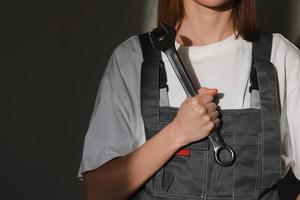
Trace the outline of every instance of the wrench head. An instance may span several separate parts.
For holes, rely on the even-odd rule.
[[[174,27],[171,25],[165,22],[161,22],[157,28],[150,32],[150,37],[155,48],[156,48],[164,52],[171,48],[172,47],[174,47],[176,35],[176,31]]]

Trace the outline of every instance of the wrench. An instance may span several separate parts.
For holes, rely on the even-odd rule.
[[[150,37],[154,47],[165,53],[169,60],[176,74],[188,97],[193,97],[197,95],[197,90],[196,85],[192,80],[179,55],[176,50],[175,45],[176,31],[174,27],[167,23],[161,22],[157,28],[150,32]],[[236,156],[234,150],[230,147],[226,145],[219,133],[220,129],[216,128],[208,137],[214,149],[214,154],[216,162],[223,167],[232,165],[234,163]]]

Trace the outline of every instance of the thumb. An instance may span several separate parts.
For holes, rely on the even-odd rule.
[[[218,94],[218,90],[214,88],[212,88],[212,89],[203,87],[198,90],[198,95],[208,94],[214,96],[216,96]]]

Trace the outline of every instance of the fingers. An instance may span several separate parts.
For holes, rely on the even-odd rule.
[[[202,124],[206,126],[208,129],[209,130],[211,130],[220,126],[221,122],[222,121],[218,118],[217,118],[213,120],[212,119],[212,118],[207,116],[205,117],[206,119],[202,119]],[[204,123],[205,121],[206,120],[206,123]]]
[[[213,130],[214,126],[215,128],[215,123],[212,121],[208,122],[205,126],[206,130],[207,128],[207,131],[211,132],[209,131]]]
[[[214,122],[215,123],[215,127],[219,127],[220,125],[221,121],[218,117]]]
[[[208,114],[211,118],[213,120],[215,120],[219,115],[219,113],[217,109],[218,107],[217,105],[213,100],[214,97],[210,95],[201,95],[203,96],[198,95],[194,98],[192,98],[191,97],[190,102],[192,105],[192,109],[199,114],[202,115]]]
[[[214,96],[216,96],[218,94],[218,90],[216,89],[211,89],[203,87],[202,88],[198,90],[198,95],[202,95],[207,94]]]
[[[207,125],[213,121],[214,127],[218,127],[220,125],[219,112],[217,109],[217,105],[213,102],[209,103],[204,106],[196,106],[194,107],[195,111],[201,115],[201,120],[202,124]]]
[[[215,99],[214,98],[212,95],[206,94],[201,94],[203,95],[199,95],[195,96],[195,99],[205,105],[206,104],[211,102]]]
[[[198,90],[198,95],[189,99],[191,104],[192,104],[192,108],[195,112],[199,114],[200,119],[201,123],[202,124],[209,128],[217,127],[221,124],[220,123],[218,108],[217,104],[214,102],[214,98],[217,94],[218,93],[217,89],[214,89],[202,88]]]
[[[199,114],[202,115],[208,114],[206,113],[208,112],[206,107],[201,105],[196,105],[194,106],[193,107],[194,111]]]
[[[208,113],[209,113],[214,111],[218,109],[216,108],[218,108],[216,103],[214,102],[210,102],[205,105],[206,108]]]
[[[209,123],[208,122],[217,120],[219,116],[219,112],[216,110],[210,113],[204,114],[201,116],[202,120],[200,120],[204,123],[203,124]]]
[[[216,120],[219,116],[219,112],[216,110],[210,113],[207,114],[211,117],[211,120]]]
[[[215,96],[217,96],[218,92],[218,90],[216,89],[209,89],[204,87],[198,90],[198,95],[196,95],[196,98],[204,104],[206,104],[213,101]]]

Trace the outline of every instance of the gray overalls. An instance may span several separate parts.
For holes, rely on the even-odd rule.
[[[246,109],[228,109],[219,111],[222,122],[220,133],[226,144],[233,148],[236,154],[236,159],[234,165],[227,167],[222,167],[215,162],[213,150],[207,138],[184,147],[189,153],[185,155],[174,155],[161,169],[157,171],[139,191],[131,199],[140,200],[157,199],[161,200],[180,199],[192,199],[225,200],[233,199],[240,200],[275,200],[279,199],[275,184],[280,180],[282,173],[280,131],[280,110],[278,86],[276,69],[270,61],[272,45],[272,34],[261,34],[259,41],[253,43],[252,54],[251,85],[250,89],[252,106]],[[142,65],[141,82],[141,109],[145,127],[146,139],[149,139],[174,119],[179,108],[167,106],[161,106],[163,91],[166,91],[167,85],[166,73],[160,52],[153,48],[148,34],[142,34],[140,38],[144,61]]]

